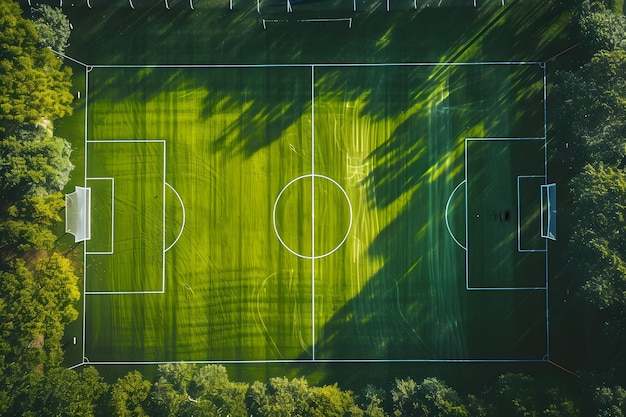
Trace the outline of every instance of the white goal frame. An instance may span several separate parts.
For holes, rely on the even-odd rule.
[[[541,185],[541,213],[540,217],[541,221],[541,237],[550,240],[556,241],[556,183],[552,183]],[[547,205],[546,219],[544,224],[544,209]]]
[[[85,241],[91,239],[91,225],[90,221],[91,211],[91,188],[76,186],[74,192],[65,195],[65,232],[73,235],[75,243]],[[74,212],[69,207],[76,208],[77,220],[74,216]],[[81,225],[82,222],[82,230],[74,225]],[[72,204],[74,202],[74,198],[76,202]]]

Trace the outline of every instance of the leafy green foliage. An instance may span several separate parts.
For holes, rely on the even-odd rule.
[[[137,371],[132,371],[125,376],[117,380],[111,387],[111,403],[116,416],[125,417],[141,417],[149,415],[145,412],[145,407],[149,393],[151,389],[151,383],[143,378],[142,374]]]
[[[384,407],[384,401],[386,394],[384,390],[377,388],[372,385],[367,385],[365,390],[363,394],[364,399],[360,405],[364,412],[364,416],[369,417],[387,417]]]
[[[46,127],[36,126],[30,129],[21,129],[0,142],[0,191],[4,197],[9,199],[1,203],[14,202],[31,195],[42,195],[59,192],[68,181],[73,165],[70,160],[71,150],[70,144],[62,138],[55,137]]]
[[[249,395],[251,400],[250,411],[259,416],[342,416],[362,416],[364,412],[355,404],[351,391],[343,391],[336,385],[317,387],[310,387],[304,378],[295,378],[290,380],[286,378],[271,378],[268,384],[256,382],[251,386]]]
[[[61,339],[66,325],[77,318],[77,312],[72,304],[79,299],[78,280],[69,261],[61,255],[54,253],[46,257],[35,258],[27,263],[23,259],[17,258],[3,264],[0,273],[0,315],[3,319],[0,323],[0,398],[5,397],[7,409],[13,407],[12,402],[22,394],[20,387],[31,385],[30,378],[37,375],[41,366],[54,368],[59,366],[62,360],[62,352]]]
[[[600,2],[594,2],[587,0],[582,3],[579,10],[578,21],[579,31],[583,41],[592,51],[622,49],[626,46],[626,19],[622,13],[618,14],[606,7]]]
[[[65,49],[68,45],[68,41],[70,36],[70,23],[68,18],[63,12],[61,8],[51,6],[44,4],[32,8],[32,18],[39,36],[39,43],[44,47],[49,47],[58,52],[63,53]]]
[[[71,70],[47,48],[41,48],[38,44],[38,37],[34,24],[21,16],[21,10],[18,4],[11,0],[0,0],[0,81],[0,118],[0,131],[12,131],[22,124],[34,124],[44,120],[52,120],[71,113],[72,94],[70,93],[71,81]]]
[[[626,306],[626,234],[626,174],[623,170],[600,164],[596,166],[587,165],[582,173],[572,180],[572,194],[574,198],[574,210],[572,214],[575,224],[571,241],[571,260],[580,272],[582,294],[586,301],[600,310],[609,310],[623,316]]]
[[[399,416],[411,415],[432,416],[451,416],[457,417],[469,416],[467,409],[464,402],[455,390],[449,387],[443,382],[435,378],[427,378],[419,385],[409,377],[405,379],[396,379],[395,385],[391,392],[394,408],[394,415]]]
[[[92,367],[86,367],[80,372],[59,367],[48,370],[32,393],[30,412],[25,415],[43,415],[54,416],[58,415],[71,416],[92,416],[96,415],[98,400],[108,389],[108,384],[104,382],[96,369]]]
[[[626,416],[626,390],[620,386],[611,387],[603,386],[597,388],[594,393],[594,400],[597,410],[597,417],[622,417]]]
[[[229,381],[226,370],[222,365],[211,365],[200,367],[185,363],[167,364],[159,366],[159,379],[154,383],[150,398],[150,405],[149,410],[151,415],[161,415],[165,416],[180,415],[212,416],[221,414],[235,416],[247,416],[247,411],[245,400],[248,385]]]
[[[626,52],[621,50],[599,52],[577,72],[559,74],[553,91],[554,99],[554,117],[562,136],[570,139],[573,144],[572,150],[578,163],[582,166],[587,163],[597,161],[616,166],[622,163],[626,155]]]
[[[33,222],[18,220],[5,220],[0,223],[0,259],[8,260],[17,256],[21,256],[29,252],[46,251],[51,249],[56,238],[50,228]]]
[[[513,417],[541,416],[550,417],[572,417],[582,415],[571,393],[557,384],[547,380],[539,381],[529,375],[509,373],[501,376],[491,389],[487,391],[487,396],[490,401],[490,415]]]

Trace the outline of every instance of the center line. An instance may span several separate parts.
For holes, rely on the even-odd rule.
[[[315,360],[315,281],[314,283],[315,275],[315,211],[314,207],[315,203],[315,194],[314,190],[315,182],[315,175],[312,174],[311,180],[312,212],[311,217],[312,221],[311,230],[311,246],[312,278],[311,276],[312,286],[311,306],[312,308],[312,360]],[[315,120],[315,114],[314,110],[315,102],[314,95],[315,93],[314,88],[315,76],[314,71],[315,67],[311,64],[311,107],[312,114],[311,127],[312,143],[311,166],[311,173],[315,174],[315,136],[314,132]]]

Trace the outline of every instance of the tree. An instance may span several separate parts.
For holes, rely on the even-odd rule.
[[[70,23],[68,18],[63,12],[61,8],[53,7],[45,4],[32,8],[32,18],[39,37],[39,43],[44,47],[49,47],[62,54],[68,45],[68,41],[70,36]]]
[[[33,22],[23,18],[21,8],[12,0],[0,0],[0,81],[0,119],[0,131],[11,132],[21,124],[35,124],[45,120],[53,120],[72,113],[71,103],[73,98],[70,92],[71,84],[71,70],[47,48],[41,48],[38,43],[38,36]]]
[[[418,404],[412,400],[417,394],[417,383],[411,378],[409,377],[405,379],[396,379],[394,387],[391,390],[391,396],[393,404],[393,412],[395,416],[412,415],[418,415],[419,409]]]
[[[78,278],[74,273],[69,261],[57,253],[41,258],[36,258],[28,263],[22,259],[16,258],[4,264],[0,270],[0,316],[2,320],[0,324],[0,398],[5,397],[6,403],[1,407],[8,408],[13,407],[14,400],[29,391],[28,387],[32,385],[31,377],[36,376],[43,369],[59,367],[62,360],[62,349],[61,340],[65,326],[76,318],[78,314],[73,305],[79,299]],[[17,401],[18,406],[24,402]]]
[[[284,377],[280,378],[270,378],[269,384],[265,384],[257,381],[251,387],[252,409],[257,415],[262,416],[284,417],[293,416],[308,416],[310,412],[310,395],[308,383],[303,377],[290,380]]]
[[[373,386],[368,384],[365,389],[363,394],[364,400],[360,404],[365,416],[370,417],[388,417],[385,411],[383,405],[386,394],[384,390]]]
[[[72,416],[95,416],[100,397],[108,390],[108,386],[95,368],[87,367],[79,372],[60,367],[49,369],[32,392],[30,411],[27,415]]]
[[[394,415],[400,416],[407,415],[464,417],[469,415],[463,401],[456,391],[449,387],[442,381],[435,378],[427,378],[419,385],[414,382],[410,377],[406,379],[396,379],[395,387],[391,391],[394,404]]]
[[[619,48],[623,49],[626,45],[626,20],[621,9],[618,14],[608,8],[601,2],[586,0],[581,4],[577,21],[579,33],[581,34],[582,41],[594,52],[601,50],[613,50]]]
[[[149,381],[145,380],[140,372],[136,371],[132,371],[125,376],[117,380],[111,387],[111,404],[116,415],[122,417],[142,417],[148,415],[144,409],[152,385]]]
[[[212,416],[221,414],[235,416],[248,416],[245,401],[248,385],[243,383],[236,383],[229,381],[226,369],[220,365],[209,365],[201,367],[185,363],[169,364],[159,366],[159,377],[150,394],[150,414],[167,416],[178,415]]]
[[[56,237],[49,227],[43,226],[37,223],[20,220],[5,220],[0,223],[0,260],[10,260],[17,256],[22,256],[29,252],[46,251],[51,249]]]
[[[626,390],[620,386],[611,387],[603,386],[596,388],[594,395],[594,401],[596,408],[597,417],[622,417],[626,416]]]
[[[514,417],[525,417],[529,416],[544,417],[573,417],[582,416],[579,408],[568,390],[549,380],[538,380],[528,375],[508,373],[500,376],[495,384],[487,391],[486,395],[490,400],[490,415]]]
[[[553,91],[554,101],[552,118],[555,120],[561,136],[571,141],[577,165],[581,167],[588,163],[603,161],[606,165],[618,166],[624,163],[626,154],[626,50],[600,51],[591,60],[574,73],[567,72],[558,74]]]
[[[70,144],[63,139],[53,136],[50,130],[42,126],[35,126],[28,129],[21,129],[0,142],[0,192],[4,200],[0,204],[15,203],[25,197],[36,195],[43,195],[60,192],[68,181],[73,165],[70,160],[71,150]]]
[[[352,416],[359,417],[363,416],[363,411],[356,405],[351,391],[341,390],[336,383],[333,385],[328,385],[320,387],[312,387],[310,390],[310,402],[311,416],[322,417],[335,417]]]

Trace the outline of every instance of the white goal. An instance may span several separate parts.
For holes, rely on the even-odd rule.
[[[556,240],[556,184],[546,184],[541,186],[541,237],[552,240]]]
[[[65,195],[66,208],[65,211],[65,232],[73,235],[75,243],[91,239],[90,217],[91,201],[91,188],[80,187],[76,186],[74,192]]]

